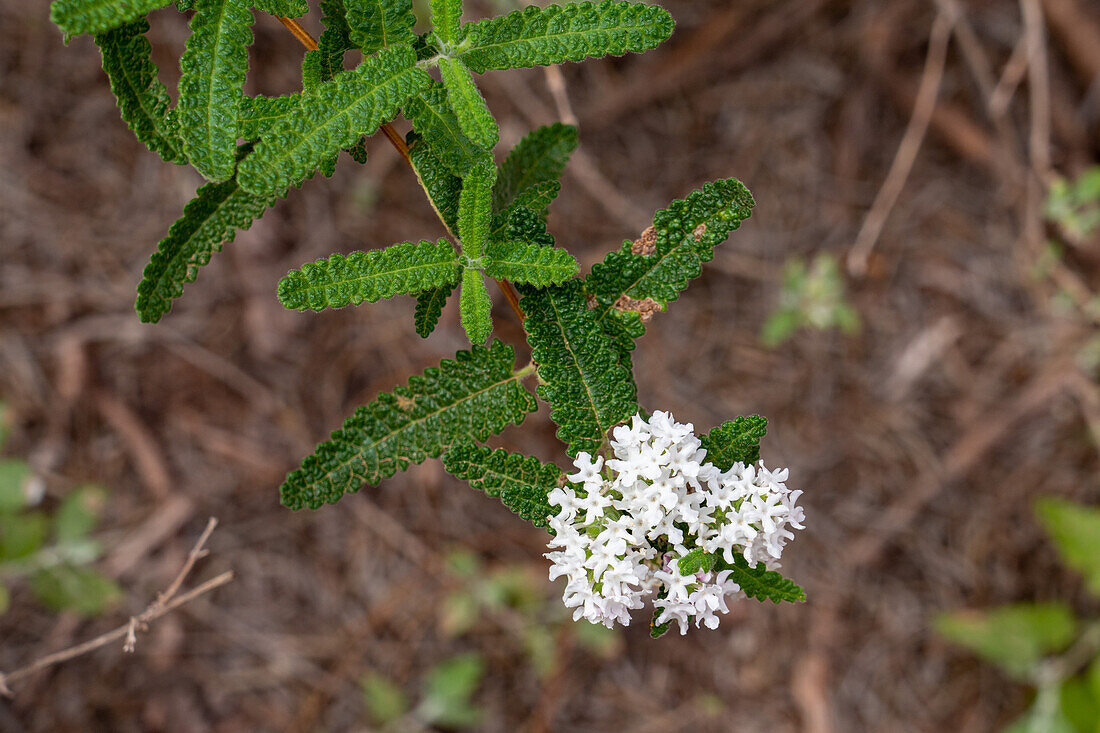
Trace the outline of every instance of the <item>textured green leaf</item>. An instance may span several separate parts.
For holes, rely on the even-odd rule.
[[[489,233],[491,221],[491,193],[497,170],[491,161],[485,161],[474,166],[463,180],[458,211],[458,234],[462,244],[462,251],[469,258],[480,258]]]
[[[460,295],[460,313],[462,326],[472,344],[482,344],[487,340],[492,329],[491,314],[492,303],[486,287],[482,273],[474,269],[463,269]]]
[[[1057,548],[1066,565],[1082,573],[1091,592],[1095,595],[1100,595],[1100,508],[1086,506],[1054,497],[1044,497],[1039,500],[1036,507],[1038,517]]]
[[[455,286],[451,284],[418,293],[414,321],[416,332],[423,338],[427,338],[435,329],[447,300],[453,291]]]
[[[299,270],[292,270],[278,284],[278,298],[285,307],[300,310],[321,310],[376,301],[403,293],[410,294],[456,282],[458,278],[457,254],[450,243],[442,239],[437,242],[424,241],[399,243],[380,250],[354,252],[346,257],[338,254],[305,265]]]
[[[760,457],[760,442],[766,433],[767,418],[757,415],[738,417],[714,428],[701,438],[702,446],[707,452],[707,460],[723,471],[727,470],[739,461],[747,465],[755,463]]]
[[[564,249],[543,246],[533,243],[500,240],[489,243],[485,251],[485,272],[492,277],[537,286],[543,286],[564,282],[579,273],[579,262]]]
[[[559,427],[557,435],[568,447],[569,455],[574,456],[581,451],[595,453],[601,446],[609,429],[637,413],[636,388],[629,372],[620,362],[612,344],[599,328],[593,311],[588,309],[580,281],[574,280],[542,290],[521,286],[523,297],[521,304],[526,314],[525,326],[541,383],[537,393],[551,405],[551,418]]]
[[[29,582],[31,590],[40,602],[54,610],[59,611],[71,610],[85,616],[96,616],[121,599],[122,592],[114,581],[90,568],[68,565],[57,565],[40,570],[32,575]]]
[[[674,25],[671,15],[661,7],[629,2],[605,0],[599,3],[581,2],[543,7],[532,6],[498,17],[463,25],[459,35],[460,44],[469,41],[470,45],[457,55],[472,71],[479,73],[489,70],[547,65],[593,57],[640,52],[656,47],[671,35]]]
[[[295,18],[304,15],[308,12],[308,5],[306,0],[252,0],[252,4],[258,9],[270,15]]]
[[[171,0],[53,0],[50,9],[50,18],[64,33],[67,38],[75,35],[101,33],[116,28],[143,17],[151,11],[168,5]]]
[[[238,118],[248,66],[248,48],[252,41],[251,26],[253,19],[248,0],[197,0],[195,13],[190,22],[191,33],[180,61],[181,75],[179,84],[180,96],[176,111],[183,147],[192,165],[208,180],[223,181],[233,177],[238,130]]]
[[[439,67],[444,87],[461,129],[469,139],[481,148],[492,150],[499,141],[499,129],[469,70],[461,62],[443,56],[439,61]]]
[[[633,348],[633,340],[644,334],[645,328],[636,309],[639,300],[663,310],[668,302],[676,300],[689,281],[701,275],[703,263],[712,260],[714,247],[724,242],[749,214],[754,203],[747,189],[734,178],[710,183],[655,214],[654,223],[636,242],[625,242],[621,249],[608,254],[602,263],[596,264],[585,280],[586,291],[595,299],[595,313],[600,325],[614,337],[620,352],[624,354]]]
[[[660,638],[670,630],[673,620],[672,618],[662,624],[658,624],[658,619],[662,614],[664,609],[660,608],[654,608],[650,623],[650,637],[654,639]]]
[[[346,19],[346,12],[343,0],[322,0],[320,3],[321,19],[324,29],[318,41],[318,50],[307,51],[303,59],[303,87],[310,92],[319,84],[332,79],[335,75],[344,70],[344,58],[346,51],[353,48]]]
[[[385,50],[366,60],[354,70],[342,72],[332,81],[322,84],[312,93],[303,97],[300,105],[275,124],[257,146],[254,153],[241,163],[239,180],[242,187],[256,194],[281,194],[291,185],[298,185],[327,158],[341,149],[352,145],[363,135],[373,134],[381,124],[392,118],[407,99],[428,85],[430,78],[424,70],[414,67],[415,55],[409,46]]]
[[[1076,622],[1071,610],[1062,603],[1008,604],[988,611],[959,611],[939,615],[935,621],[936,631],[945,638],[968,649],[1012,675],[1025,678],[1045,655],[1061,651],[1072,641],[1076,630]]]
[[[701,274],[702,263],[712,259],[714,247],[724,242],[749,214],[754,203],[747,189],[734,178],[710,183],[655,214],[653,227],[636,242],[625,242],[621,249],[610,253],[603,262],[595,265],[585,282],[587,291],[599,301],[598,313],[605,314],[622,295],[639,299],[652,298],[662,305],[674,300],[689,281]]]
[[[456,446],[443,455],[444,468],[459,479],[469,482],[474,489],[481,490],[491,497],[499,497],[506,506],[522,518],[538,527],[546,527],[550,516],[558,512],[548,504],[547,493],[559,485],[564,473],[556,465],[543,463],[536,458],[471,444],[462,444]]]
[[[373,484],[429,457],[438,457],[457,441],[482,441],[513,423],[519,423],[537,407],[534,398],[521,384],[527,370],[514,372],[514,349],[496,340],[490,347],[473,347],[409,380],[409,384],[382,395],[359,409],[287,478],[281,489],[282,503],[291,508],[316,508],[357,490],[364,484]]]
[[[762,601],[769,600],[777,604],[781,602],[803,602],[807,599],[802,588],[776,571],[767,570],[762,562],[753,567],[741,556],[735,556],[735,562],[731,564],[718,556],[714,565],[714,571],[730,570],[729,579],[737,584],[747,597]]]
[[[488,158],[488,153],[472,141],[462,130],[442,84],[433,80],[432,84],[419,95],[409,100],[403,107],[403,113],[426,145],[430,145],[442,164],[453,174],[460,177],[465,176],[475,164]]]
[[[171,225],[166,236],[158,244],[157,250],[144,270],[142,279],[138,286],[135,307],[142,322],[156,322],[171,309],[172,300],[182,295],[184,284],[195,280],[199,267],[207,264],[213,253],[220,251],[224,243],[232,241],[237,230],[247,230],[254,219],[259,218],[266,208],[274,204],[274,198],[253,195],[239,188],[235,179],[220,183],[208,183],[198,189],[195,197],[184,208],[183,216]]]
[[[684,576],[693,575],[701,571],[708,572],[712,570],[717,560],[716,556],[708,553],[700,547],[695,547],[689,553],[678,559],[677,564],[680,574]]]
[[[275,123],[285,117],[300,104],[302,95],[297,93],[275,97],[246,97],[242,99],[239,122],[239,136],[249,141],[257,141],[271,130]],[[367,154],[365,138],[361,137],[351,146],[343,149],[357,162],[365,163]],[[323,173],[330,177],[336,165],[337,154],[333,154],[324,161],[321,167]]]
[[[410,157],[419,180],[434,210],[452,233],[457,231],[458,210],[462,187],[462,180],[451,173],[428,142],[422,138],[413,140],[410,149]]]
[[[349,147],[344,149],[354,161],[360,164],[365,164],[367,160],[366,138],[361,137],[356,143]]]
[[[416,20],[413,11],[412,0],[345,0],[347,21],[351,40],[366,55],[374,54],[380,50],[404,44],[413,44],[416,38],[412,30]]]
[[[300,103],[302,95],[297,93],[273,97],[259,96],[242,98],[239,110],[238,127],[238,136],[246,140],[253,141],[258,140],[270,131],[275,122],[283,118]]]
[[[495,212],[505,211],[515,203],[538,212],[543,209],[535,202],[545,197],[548,191],[553,191],[549,198],[555,197],[560,186],[555,186],[578,143],[577,128],[560,122],[534,130],[522,139],[509,153],[501,167],[497,182],[494,187],[493,206]]]
[[[430,7],[433,30],[444,44],[451,44],[456,41],[461,23],[462,9],[462,0],[430,0]]]
[[[551,247],[555,244],[553,236],[547,231],[545,217],[541,214],[514,203],[507,211],[494,214],[489,234],[489,240],[499,240],[520,241],[538,244],[545,247]]]
[[[101,52],[103,68],[108,77],[123,119],[141,142],[169,163],[187,163],[174,116],[170,112],[171,103],[165,87],[157,78],[158,69],[151,59],[151,46],[144,34],[149,30],[148,22],[143,18],[115,29],[95,35],[94,40]]]

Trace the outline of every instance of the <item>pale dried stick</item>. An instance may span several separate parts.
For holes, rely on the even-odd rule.
[[[853,276],[863,276],[867,271],[869,257],[896,202],[907,180],[922,144],[935,108],[945,65],[947,49],[955,19],[942,9],[935,18],[930,35],[925,67],[911,117],[887,176],[876,197],[852,248],[847,257],[847,268]]]
[[[47,667],[78,657],[120,639],[124,639],[124,651],[132,652],[136,641],[136,632],[145,629],[149,623],[163,616],[178,607],[233,580],[233,571],[225,572],[180,595],[176,595],[197,560],[208,553],[203,547],[218,522],[212,517],[190,553],[183,567],[169,586],[140,614],[131,618],[127,623],[88,641],[48,655],[9,673],[0,673],[0,695],[12,696],[8,684]]]

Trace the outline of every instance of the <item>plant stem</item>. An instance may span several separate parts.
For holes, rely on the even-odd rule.
[[[275,17],[288,29],[307,50],[313,51],[318,49],[318,44],[305,28],[294,19],[280,16]],[[388,123],[384,123],[381,127],[382,132],[412,170],[417,173],[410,157],[408,147],[397,131]],[[513,286],[508,280],[496,280],[506,299],[522,325],[526,317],[520,307],[518,294]],[[450,231],[449,227],[443,222],[445,227]],[[440,212],[436,211],[438,217]]]

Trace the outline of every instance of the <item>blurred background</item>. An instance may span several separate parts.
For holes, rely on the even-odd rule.
[[[1100,563],[1097,517],[1054,500],[1036,517],[1040,497],[1095,505],[1100,497],[1100,208],[1100,5],[1090,0],[663,0],[679,24],[671,41],[649,54],[481,77],[507,149],[536,125],[578,120],[582,137],[551,211],[550,230],[587,267],[646,227],[654,210],[714,179],[737,176],[755,193],[756,210],[679,302],[653,320],[634,357],[642,403],[705,429],[739,414],[766,414],[765,463],[791,467],[790,487],[803,489],[809,527],[787,551],[782,571],[805,587],[809,602],[779,607],[741,600],[717,629],[649,640],[646,616],[616,632],[570,622],[546,573],[545,536],[429,462],[318,511],[289,512],[277,503],[280,479],[355,408],[465,345],[453,303],[428,341],[413,334],[413,298],[318,314],[285,312],[273,296],[278,278],[308,260],[443,233],[408,168],[379,135],[362,167],[343,156],[334,177],[297,189],[212,261],[158,326],[138,323],[133,291],[150,253],[201,181],[191,169],[161,163],[122,124],[90,38],[63,43],[44,2],[0,1],[0,393],[4,458],[0,472],[0,670],[10,671],[127,622],[173,580],[210,515],[221,520],[185,589],[232,568],[236,580],[157,620],[127,656],[119,642],[11,683],[14,696],[0,701],[0,731],[308,731],[453,729],[495,731],[997,731],[1030,709],[1059,730],[1089,730],[1088,710],[1100,709],[1096,624],[1100,605],[1083,576]],[[302,47],[275,19],[257,12],[248,93],[297,91]],[[163,81],[174,90],[187,19],[170,8],[151,14],[151,38]],[[545,408],[493,442],[566,465]],[[523,334],[497,292],[496,336],[519,345]],[[509,4],[467,0],[467,18],[511,10]],[[316,7],[302,24],[319,34]]]

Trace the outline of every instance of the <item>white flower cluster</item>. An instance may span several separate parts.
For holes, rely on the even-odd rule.
[[[692,425],[677,423],[669,413],[657,411],[646,421],[635,415],[630,425],[615,427],[611,444],[614,457],[606,461],[581,452],[574,463],[577,472],[566,477],[575,485],[553,489],[547,499],[561,510],[549,523],[555,535],[549,544],[550,580],[565,576],[568,580],[563,599],[566,606],[575,609],[574,616],[610,627],[616,622],[629,625],[631,610],[643,607],[643,599],[654,594],[653,606],[661,611],[656,623],[677,622],[683,635],[691,619],[712,629],[719,625],[718,612],[727,613],[726,596],[740,592],[727,570],[681,575],[678,561],[697,547],[732,564],[738,554],[754,567],[759,561],[774,569],[792,529],[803,529],[804,512],[796,503],[801,492],[786,489],[787,470],[772,472],[764,467],[737,463],[724,473],[709,462]]]

